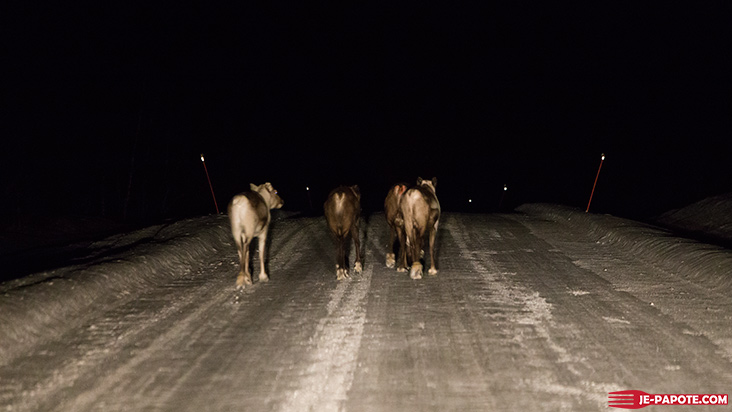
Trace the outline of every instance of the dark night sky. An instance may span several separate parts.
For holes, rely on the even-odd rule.
[[[361,185],[366,208],[379,208],[390,183],[438,176],[438,195],[444,210],[495,211],[505,183],[509,185],[504,209],[526,202],[553,202],[585,208],[602,152],[607,153],[591,209],[639,219],[713,195],[731,191],[729,162],[732,103],[730,6],[723,2],[654,3],[622,2],[562,5],[547,2],[429,6],[421,2],[368,2],[355,6],[273,2],[223,7],[185,2],[158,3],[78,4],[27,2],[3,13],[4,62],[2,119],[5,151],[2,173],[3,214],[46,213],[101,215],[115,219],[152,220],[213,213],[213,203],[199,155],[203,151],[220,208],[251,182],[272,181],[292,211],[309,207],[304,186],[310,186],[313,206],[319,210],[329,189],[341,183]]]

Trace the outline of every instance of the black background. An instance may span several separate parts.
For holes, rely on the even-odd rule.
[[[641,219],[730,190],[730,33],[730,10],[726,2],[581,2],[569,5],[552,2],[450,3],[400,2],[313,5],[306,2],[235,2],[225,5],[208,2],[27,3],[4,7],[3,144],[2,213],[9,218],[28,213],[97,216],[126,221],[147,222],[216,212],[200,156],[203,152],[219,208],[223,213],[231,196],[253,184],[271,181],[284,199],[286,209],[320,212],[327,192],[338,184],[360,184],[365,210],[380,210],[389,184],[436,176],[438,194],[444,211],[504,212],[524,202],[554,202],[585,209],[603,152],[606,156],[590,210]]]

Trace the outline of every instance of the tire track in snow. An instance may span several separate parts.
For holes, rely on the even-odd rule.
[[[353,381],[366,318],[365,302],[370,286],[375,262],[373,248],[377,247],[372,236],[366,236],[369,242],[360,242],[366,250],[364,254],[364,271],[360,274],[352,274],[352,278],[341,281],[331,293],[330,300],[327,305],[327,316],[319,320],[313,340],[316,348],[308,355],[310,365],[305,372],[295,390],[285,396],[286,401],[278,410],[285,411],[340,411]]]
[[[489,280],[488,285],[492,292],[491,300],[495,300],[500,306],[520,306],[526,310],[510,311],[511,321],[516,324],[531,326],[535,332],[545,343],[548,348],[556,354],[557,362],[570,365],[567,370],[576,375],[576,371],[571,367],[572,363],[582,362],[553,339],[550,333],[550,327],[554,326],[552,314],[552,305],[536,291],[532,291],[523,286],[513,282],[503,274],[495,264],[481,256],[472,256],[487,252],[468,244],[467,235],[470,231],[464,224],[462,219],[447,215],[443,226],[460,249],[469,256],[461,256],[469,261],[476,272]],[[538,380],[527,380],[523,382],[533,390],[577,397],[584,397],[602,406],[606,405],[607,400],[606,396],[595,395],[596,391],[591,392],[568,386],[562,385],[550,376],[543,376]],[[615,389],[615,385],[607,385],[608,388]],[[517,337],[522,345],[521,337]]]

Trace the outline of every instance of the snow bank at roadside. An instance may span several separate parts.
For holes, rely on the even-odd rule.
[[[584,212],[578,209],[555,205],[543,204],[525,204],[518,207],[516,211],[567,225],[582,232],[590,233],[598,243],[615,245],[642,259],[646,260],[667,271],[708,289],[722,292],[726,294],[732,293],[732,251],[718,246],[707,244],[673,235],[670,231],[654,226],[609,215],[600,215]],[[718,219],[713,215],[707,212],[709,219]],[[728,215],[719,218],[726,219]]]
[[[697,234],[701,234],[726,241],[732,241],[732,193],[727,193],[717,196],[707,198],[682,208],[669,211],[663,214],[656,219],[658,223],[671,228]]]
[[[123,302],[151,285],[158,284],[192,270],[208,255],[221,249],[231,247],[227,216],[222,214],[179,221],[168,225],[159,225],[126,234],[113,236],[99,242],[98,249],[107,251],[89,263],[60,268],[0,284],[0,364],[6,363],[28,348],[60,335],[71,326],[81,324],[87,315],[94,314],[90,309],[101,301],[118,301]]]

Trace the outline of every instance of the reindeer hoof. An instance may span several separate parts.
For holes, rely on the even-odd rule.
[[[421,279],[422,277],[422,269],[421,265],[413,265],[410,271],[410,277],[413,279]]]
[[[432,276],[436,276],[438,271],[437,270],[436,268],[431,268],[428,270],[428,274]]]
[[[396,262],[395,261],[395,254],[393,253],[387,253],[386,256],[386,267],[389,268],[394,268]]]
[[[260,273],[259,276],[259,281],[262,282],[268,282],[269,280],[269,276],[265,273]]]
[[[252,281],[251,276],[240,274],[237,278],[236,284],[237,288],[237,289],[241,289],[245,288],[245,285],[252,285]]]
[[[407,269],[404,267],[399,267],[398,269],[397,267],[397,272],[402,273],[407,272]]]
[[[337,269],[337,280],[342,280],[349,277],[349,275],[346,269],[342,269],[341,268]]]
[[[354,266],[354,270],[357,274],[362,272],[362,266],[361,262],[356,262]]]

